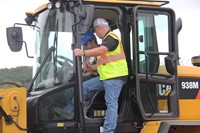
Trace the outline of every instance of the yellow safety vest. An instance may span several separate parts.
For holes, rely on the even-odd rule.
[[[126,59],[123,48],[122,44],[120,40],[113,32],[109,32],[104,38],[105,38],[109,35],[113,37],[114,39],[118,40],[118,45],[116,49],[115,50],[106,52],[106,54],[102,55],[97,57],[97,69],[100,76],[100,80],[104,80],[114,78],[128,75],[128,71]]]

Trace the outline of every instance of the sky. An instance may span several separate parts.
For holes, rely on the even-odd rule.
[[[23,43],[22,51],[18,52],[11,52],[7,43],[6,32],[6,28],[14,25],[14,23],[25,23],[24,18],[26,17],[25,12],[30,11],[34,11],[37,7],[50,1],[46,0],[0,0],[0,16],[1,14],[0,29],[0,69],[7,68],[14,68],[20,66],[32,66],[34,59],[28,58],[26,55],[25,46]],[[200,43],[199,39],[200,37],[199,30],[200,32],[200,7],[199,9],[200,1],[198,0],[170,0],[170,4],[165,6],[173,9],[176,13],[176,18],[181,18],[183,22],[183,26],[181,31],[179,35],[179,53],[181,65],[191,65],[191,57],[200,55],[200,51],[199,47]],[[34,44],[35,34],[30,27],[23,27],[23,40],[26,41],[30,57],[34,55]]]
[[[8,45],[6,35],[6,29],[7,27],[11,27],[16,23],[25,23],[24,19],[26,18],[25,12],[32,12],[38,7],[41,5],[50,2],[47,0],[0,0],[0,17],[1,15],[0,27],[0,69],[7,68],[14,68],[20,66],[32,66],[34,59],[26,57],[25,45],[23,43],[22,51],[18,52],[11,52],[11,51]],[[22,31],[23,29],[23,40],[26,41],[28,50],[30,56],[33,56],[34,52],[34,45],[35,33],[31,28],[27,26],[28,27],[23,26]]]
[[[179,51],[180,61],[181,65],[192,65],[191,62],[191,58],[194,56],[199,56],[200,54],[200,40],[199,42],[200,35],[199,30],[200,32],[200,1],[198,0],[170,0],[170,4],[166,6],[169,7],[175,10],[176,14],[176,18],[181,18],[182,20],[183,26],[182,24],[182,29],[179,34],[178,39],[179,37]]]

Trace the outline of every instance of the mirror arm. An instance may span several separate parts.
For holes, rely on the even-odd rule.
[[[25,41],[21,41],[25,44],[26,52],[26,54],[28,58],[35,58],[33,56],[29,56],[28,51],[27,45]]]
[[[35,28],[37,28],[39,31],[40,28],[35,25],[29,25],[21,23],[14,23],[13,27],[16,27],[16,25],[25,26],[29,26]]]

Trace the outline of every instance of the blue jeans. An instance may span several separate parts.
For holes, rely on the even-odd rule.
[[[118,78],[106,80],[99,81],[99,77],[95,77],[83,83],[83,97],[85,101],[89,95],[90,92],[94,91],[98,91],[105,90],[105,99],[107,108],[106,117],[104,123],[104,133],[114,133],[114,131],[117,125],[118,101],[119,96],[122,88],[125,83],[126,82]]]
[[[88,99],[90,95],[91,92],[97,92],[105,89],[103,87],[102,81],[99,80],[99,76],[96,77],[92,78],[84,82],[83,83],[83,99],[84,101],[88,101]]]

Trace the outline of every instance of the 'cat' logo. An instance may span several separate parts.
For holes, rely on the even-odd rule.
[[[162,96],[168,96],[168,95],[170,92],[172,87],[170,86],[172,85],[159,84],[159,95]]]

